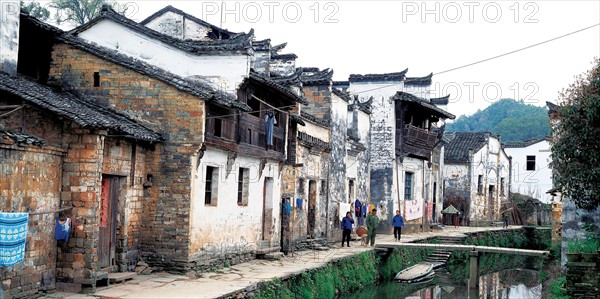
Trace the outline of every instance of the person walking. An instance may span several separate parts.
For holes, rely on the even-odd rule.
[[[404,220],[400,212],[400,210],[397,210],[395,215],[392,220],[392,224],[394,229],[394,236],[396,241],[400,241],[401,237],[401,230],[404,225]]]
[[[509,226],[509,211],[508,209],[502,212],[503,225],[503,228],[508,228]]]
[[[349,243],[350,241],[350,237],[352,229],[352,225],[354,224],[354,220],[352,218],[352,214],[351,212],[347,212],[345,217],[342,220],[341,224],[343,231],[342,243],[342,247],[344,247],[344,241],[346,241],[347,245],[347,247],[350,247]]]
[[[376,232],[379,225],[379,220],[377,216],[377,209],[373,208],[371,212],[372,213],[367,216],[366,222],[368,231],[368,241],[370,241],[370,246],[374,246],[375,242]]]

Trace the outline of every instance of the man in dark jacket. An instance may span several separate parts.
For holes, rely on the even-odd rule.
[[[400,241],[401,235],[401,229],[404,225],[404,220],[400,212],[400,210],[397,210],[395,215],[392,220],[392,224],[394,228],[394,236],[396,240],[396,241]]]
[[[347,243],[347,246],[350,247],[349,243],[350,241],[350,237],[352,229],[352,225],[354,224],[354,219],[353,221],[351,212],[347,212],[345,217],[342,220],[341,225],[343,230],[342,247],[344,246],[344,241],[348,242]]]

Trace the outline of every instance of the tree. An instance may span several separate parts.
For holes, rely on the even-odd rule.
[[[101,9],[104,4],[112,4],[105,0],[52,0],[51,8],[56,9],[55,19],[57,24],[66,23],[70,23],[76,25],[81,25],[86,23],[98,15]],[[129,5],[121,5],[117,2],[112,2],[113,9],[121,14],[125,14],[129,7]]]
[[[30,1],[27,5],[24,1],[20,1],[20,7],[21,11],[30,15],[31,16],[43,21],[45,21],[49,18],[50,14],[50,11],[45,7],[41,6],[38,2]]]
[[[576,82],[570,85],[560,96],[561,101],[557,111],[558,118],[553,128],[554,138],[552,148],[552,165],[555,172],[554,182],[557,189],[574,201],[578,208],[593,209],[600,206],[600,65],[600,59],[596,59],[591,70],[577,77]]]

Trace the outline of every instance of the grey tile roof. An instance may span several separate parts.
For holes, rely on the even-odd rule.
[[[80,26],[70,31],[71,34],[75,35],[86,30],[102,20],[111,20],[139,33],[189,53],[198,55],[207,54],[214,54],[220,52],[225,52],[240,51],[246,53],[252,46],[252,40],[255,32],[251,29],[248,33],[242,33],[232,36],[228,39],[204,41],[188,40],[182,40],[161,33],[144,26],[121,15],[116,12],[108,5],[103,5],[102,9],[99,15],[87,23]]]
[[[47,145],[47,141],[39,137],[31,135],[18,132],[9,131],[0,129],[0,144],[5,143],[1,139],[10,139],[19,146],[25,147],[29,145],[34,145],[42,147]]]
[[[301,114],[300,114],[302,118],[315,124],[317,124],[326,127],[330,127],[330,123],[329,119],[320,119],[313,115],[303,111],[301,111]]]
[[[414,85],[418,86],[427,85],[431,85],[433,73],[430,73],[429,75],[422,77],[407,77],[405,80],[405,85]]]
[[[435,98],[431,98],[430,101],[432,104],[437,105],[448,105],[449,101],[449,99],[450,95],[448,95],[444,97]]]
[[[455,117],[454,115],[436,106],[429,101],[406,92],[399,91],[394,95],[393,99],[395,100],[415,103],[437,115],[444,118],[454,119]]]
[[[332,88],[333,93],[337,96],[339,97],[343,100],[348,103],[352,103],[352,99],[349,93],[344,91],[337,88]]]
[[[363,75],[359,74],[352,74],[348,77],[350,82],[370,82],[393,81],[401,81],[405,79],[405,76],[408,71],[408,69],[403,70],[405,71],[391,73],[379,74],[367,74]]]
[[[113,50],[107,49],[97,45],[91,44],[75,36],[66,33],[57,37],[57,39],[99,57],[153,78],[173,86],[182,91],[201,98],[205,100],[225,107],[236,108],[246,111],[251,111],[251,108],[245,104],[237,100],[235,96],[219,90],[207,84],[176,75],[157,67],[144,62],[119,53]]]
[[[90,101],[85,101],[70,93],[64,92],[56,91],[51,88],[29,80],[23,77],[12,77],[0,72],[0,90],[16,96],[22,99],[28,104],[37,108],[49,111],[55,114],[70,120],[85,128],[89,128],[106,129],[118,135],[122,135],[126,138],[149,142],[157,142],[163,140],[160,134],[149,129],[122,113],[112,109],[100,106]]]
[[[510,141],[504,142],[503,141],[502,146],[506,148],[522,148],[544,141],[549,141],[551,137],[548,137],[544,138],[533,138],[529,140],[523,141]]]
[[[332,83],[333,70],[328,69],[320,70],[317,68],[303,68],[303,72],[300,78],[304,86],[324,85],[328,85]]]
[[[269,78],[264,77],[259,74],[251,72],[249,76],[249,79],[272,88],[283,94],[285,96],[292,101],[306,105],[309,103],[306,98],[297,95],[291,90],[289,88],[274,81]]]
[[[299,57],[295,54],[291,53],[284,54],[280,54],[272,53],[271,55],[271,59],[274,60],[278,60],[289,61],[297,59]]]
[[[446,164],[463,164],[469,162],[469,150],[471,149],[476,152],[487,144],[487,140],[492,134],[488,132],[444,132],[443,138],[447,143],[444,152],[444,160]]]
[[[172,12],[183,16],[187,19],[191,20],[205,27],[211,28],[212,31],[209,33],[208,37],[212,39],[228,39],[237,34],[238,33],[231,32],[225,29],[218,27],[196,17],[174,7],[170,5],[168,5],[140,22],[141,25],[146,25],[153,20],[162,15],[168,12]]]
[[[272,75],[268,78],[280,84],[285,85],[293,85],[298,84],[301,82],[300,77],[301,76],[303,72],[303,68],[296,68],[295,72],[291,74],[288,76],[282,76]]]

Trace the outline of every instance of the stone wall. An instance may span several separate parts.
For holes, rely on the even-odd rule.
[[[189,248],[189,220],[191,181],[191,158],[198,153],[203,141],[205,105],[203,100],[178,90],[172,86],[64,44],[56,44],[53,52],[49,80],[84,94],[91,95],[103,105],[113,105],[117,109],[129,114],[161,134],[166,140],[145,158],[147,165],[146,173],[142,177],[153,177],[153,184],[145,192],[144,211],[141,221],[141,246],[143,258],[149,263],[159,266],[170,267],[176,265],[187,264],[190,255]],[[93,87],[93,73],[98,71],[100,78],[100,86]]]
[[[41,147],[35,146],[17,146],[12,139],[0,137],[0,210],[8,212],[44,212],[57,210],[60,204],[61,168],[63,150],[59,148],[50,146]],[[2,284],[3,298],[28,298],[41,291],[51,290],[55,288],[56,244],[54,237],[54,225],[58,212],[36,215],[30,215],[29,220],[25,257],[23,261],[11,267],[0,267],[0,280]]]
[[[585,236],[584,224],[589,223],[598,225],[600,222],[600,206],[593,210],[578,209],[573,201],[566,197],[562,197],[562,236],[561,265],[566,265],[566,255],[567,243],[578,239],[582,240]],[[600,234],[599,230],[597,234]]]

